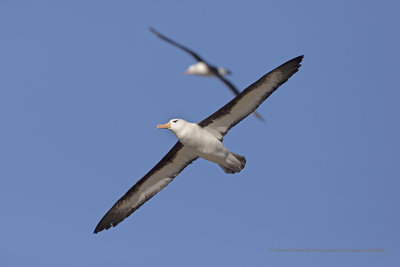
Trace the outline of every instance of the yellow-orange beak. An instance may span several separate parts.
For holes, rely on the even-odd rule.
[[[162,124],[164,125],[158,124],[157,127],[159,129],[169,129],[171,127],[171,123],[169,122],[165,124]]]
[[[187,69],[185,72],[184,70],[184,75],[189,75],[190,73]]]

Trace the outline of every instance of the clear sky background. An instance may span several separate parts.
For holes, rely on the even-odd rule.
[[[399,189],[400,167],[399,74],[400,70],[399,1],[393,1],[125,1],[1,1],[0,6],[0,206],[1,210],[0,247],[0,266],[398,266],[400,245]],[[305,55],[301,69],[257,110],[266,118],[265,124],[250,116],[232,129],[223,142],[231,151],[247,156],[247,167],[239,174],[227,175],[215,164],[199,159],[183,171],[171,184],[115,228],[94,235],[93,230],[104,214],[132,185],[152,168],[177,141],[171,132],[156,129],[156,124],[178,117],[197,123],[233,98],[231,92],[215,78],[184,76],[183,72],[194,60],[180,50],[156,38],[149,30],[150,26],[193,49],[210,62],[230,68],[234,74],[228,78],[241,90],[269,71],[297,55]],[[273,249],[383,249],[383,252],[277,252]]]

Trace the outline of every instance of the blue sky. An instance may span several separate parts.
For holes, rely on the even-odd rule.
[[[397,1],[170,1],[0,1],[0,150],[1,266],[360,266],[396,266],[399,261],[400,218],[398,213],[400,168],[399,77],[400,68],[399,5]],[[169,131],[156,130],[156,124],[178,117],[197,123],[234,97],[226,87],[214,78],[184,76],[183,71],[194,62],[190,56],[160,40],[148,31],[150,26],[193,49],[210,62],[231,69],[234,74],[228,78],[241,90],[278,65],[301,54],[305,55],[302,68],[257,110],[266,118],[265,124],[250,116],[232,129],[223,142],[231,151],[247,156],[247,167],[239,174],[227,175],[215,164],[200,159],[183,171],[172,183],[116,228],[93,235],[94,228],[103,215],[129,188],[158,162],[177,140]],[[274,252],[269,249],[383,249],[383,252]]]

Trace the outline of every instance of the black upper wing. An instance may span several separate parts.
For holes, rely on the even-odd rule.
[[[157,36],[167,42],[185,51],[191,55],[198,61],[206,62],[200,57],[200,56],[191,50],[180,44],[165,36],[160,33],[153,28],[150,28],[150,31],[154,33]]]
[[[251,113],[281,85],[287,81],[293,74],[297,72],[300,66],[303,56],[299,56],[281,65],[265,75],[241,92],[241,93],[228,103],[217,111],[202,121],[198,123],[201,127],[206,128],[220,139],[234,126]]]
[[[188,165],[198,158],[178,141],[170,151],[142,178],[122,196],[104,216],[95,228],[94,233],[109,229],[112,225],[114,227],[126,218],[166,186]]]

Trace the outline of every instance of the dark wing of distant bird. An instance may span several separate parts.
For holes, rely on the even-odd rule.
[[[95,228],[94,233],[106,230],[117,225],[170,183],[183,169],[197,159],[197,156],[195,155],[186,148],[178,141],[172,149],[163,157],[161,161],[157,164],[142,178],[122,196],[104,216]]]
[[[293,74],[297,72],[300,66],[303,56],[299,56],[283,64],[266,74],[257,81],[248,87],[232,100],[217,111],[199,123],[198,124],[212,133],[218,138],[222,140],[223,136],[234,126],[250,114],[255,111],[257,107],[273,93],[277,88],[288,80]]]
[[[221,75],[217,72],[219,71],[213,71],[214,75],[226,85],[229,87],[229,88],[236,96],[240,94],[240,92],[231,82],[226,79]]]
[[[185,51],[191,55],[198,61],[206,62],[200,57],[200,56],[191,50],[180,44],[165,36],[160,33],[153,28],[150,28],[150,31],[154,33],[157,36],[167,42]]]

